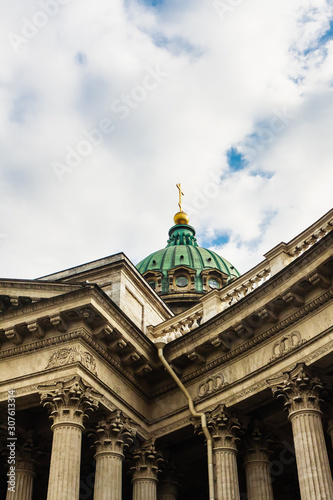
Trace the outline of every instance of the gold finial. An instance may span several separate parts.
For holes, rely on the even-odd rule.
[[[175,224],[188,224],[189,220],[189,218],[187,214],[182,210],[182,196],[184,196],[181,186],[180,182],[179,184],[176,184],[176,186],[179,191],[179,202],[178,204],[179,208],[179,212],[174,216],[174,220]]]
[[[182,212],[182,196],[184,196],[184,194],[181,188],[181,184],[179,183],[180,184],[176,184],[177,189],[178,187],[179,193],[179,201],[178,205],[179,207],[179,211]]]

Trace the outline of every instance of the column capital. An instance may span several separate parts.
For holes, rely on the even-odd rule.
[[[83,420],[98,407],[100,395],[89,386],[79,377],[75,377],[68,381],[59,381],[46,386],[39,386],[39,390],[41,395],[41,402],[49,411],[51,420],[53,420],[52,429],[59,425],[70,425],[79,427],[82,431],[84,429]]]
[[[163,469],[163,475],[160,479],[159,490],[159,498],[163,499],[164,497],[169,499],[172,498],[176,498],[178,488],[180,484],[180,479],[183,475],[178,469],[174,461],[174,456],[171,455],[169,459],[165,461]]]
[[[242,426],[237,418],[223,404],[220,405],[212,411],[207,413],[207,424],[212,436],[215,451],[224,450],[228,450],[226,449],[237,451],[237,443],[239,440],[242,433]]]
[[[92,430],[89,429],[89,437],[93,438],[96,449],[96,456],[102,454],[113,454],[123,456],[123,451],[131,445],[136,434],[136,429],[130,425],[130,420],[124,416],[121,410],[115,410],[106,417],[98,422],[96,429]]]
[[[17,433],[17,439],[15,447],[15,466],[16,470],[24,471],[25,472],[34,475],[36,465],[40,459],[42,457],[46,455],[45,451],[39,445],[37,442],[36,437],[32,431],[25,431],[21,430],[21,431]],[[8,457],[8,450],[4,444],[3,446],[4,450],[3,455]]]
[[[290,419],[296,412],[303,411],[310,411],[321,412],[320,407],[320,394],[323,388],[323,385],[318,377],[312,375],[312,371],[303,363],[296,366],[292,371],[283,373],[281,376],[270,380],[268,382],[272,389],[273,395],[278,398],[281,398],[285,401],[284,406],[288,410]]]
[[[271,453],[270,447],[274,440],[271,438],[261,430],[257,422],[256,422],[254,427],[252,431],[248,433],[244,441],[245,455],[245,463],[256,462],[265,462],[269,461],[269,456]]]
[[[134,464],[131,468],[132,475],[134,480],[143,479],[148,479],[157,482],[157,477],[161,469],[161,465],[165,462],[161,453],[156,451],[155,446],[154,439],[145,444],[140,448],[134,451],[133,456],[133,462]]]

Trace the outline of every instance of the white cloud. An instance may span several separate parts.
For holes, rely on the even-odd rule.
[[[35,277],[123,250],[135,262],[164,245],[177,207],[176,183],[181,179],[185,191],[184,206],[192,207],[191,222],[205,241],[227,233],[231,241],[217,249],[242,271],[256,264],[264,253],[281,240],[290,239],[330,208],[332,176],[331,160],[333,42],[324,38],[332,19],[332,3],[326,0],[286,1],[246,0],[221,20],[210,1],[171,1],[153,9],[141,2],[72,0],[59,7],[59,11],[16,52],[6,37],[0,48],[0,103],[2,220],[0,224],[2,261],[0,276]],[[226,153],[232,146],[244,144],[245,139],[258,131],[258,124],[269,124],[276,111],[290,110],[296,116],[259,149],[245,169],[233,173],[228,168]],[[84,132],[95,128],[106,117],[112,120],[115,127],[60,183],[52,167],[53,162],[65,162],[68,147],[76,149],[79,142],[85,139]],[[0,27],[3,33],[15,32],[21,36],[25,18],[32,22],[42,7],[39,1],[4,0],[0,7]],[[132,94],[139,97],[147,69],[158,68],[167,75],[139,101],[132,98],[125,120],[111,108],[116,99],[121,102]]]

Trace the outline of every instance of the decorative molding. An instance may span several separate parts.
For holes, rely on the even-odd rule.
[[[95,358],[87,351],[83,351],[80,347],[63,348],[58,350],[50,356],[48,364],[46,367],[46,369],[59,367],[71,364],[75,362],[79,362],[95,375],[97,376],[96,363]]]
[[[268,381],[264,380],[262,381],[257,383],[231,396],[224,399],[224,403],[228,406],[230,406],[234,403],[239,401],[240,400],[244,400],[246,397],[258,392],[262,389],[263,389],[267,388],[267,382]]]
[[[221,389],[227,385],[228,383],[224,381],[224,377],[222,373],[221,373],[214,375],[210,376],[203,381],[199,386],[197,392],[198,399],[200,399],[213,394]]]
[[[38,393],[40,384],[38,383],[36,384],[32,384],[28,386],[15,389],[15,397],[17,398],[24,395],[28,394],[28,393],[32,394],[36,394]],[[7,401],[8,397],[8,391],[5,391],[0,393],[0,401]],[[66,377],[61,377],[61,381],[63,382],[67,382],[73,379],[73,375]]]
[[[270,361],[280,358],[289,353],[303,344],[305,340],[301,338],[301,335],[299,331],[294,331],[291,333],[283,336],[278,340],[274,343],[272,351],[273,356]]]

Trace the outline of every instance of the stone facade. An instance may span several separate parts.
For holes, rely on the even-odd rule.
[[[218,500],[328,500],[333,498],[332,467],[333,414],[332,410],[333,354],[333,288],[332,211],[287,244],[282,243],[267,253],[264,261],[247,273],[219,289],[205,294],[191,307],[176,316],[122,253],[117,255],[36,280],[0,280],[0,432],[1,446],[0,500],[202,500],[206,498]],[[207,431],[211,437],[214,466],[214,494],[209,496],[207,467]],[[175,374],[173,379],[160,362],[155,343],[161,339],[165,342],[164,356]],[[207,430],[206,435],[198,419],[193,419],[193,411],[205,415]],[[178,386],[177,376],[186,388],[186,396]],[[195,406],[189,409],[189,397]]]

